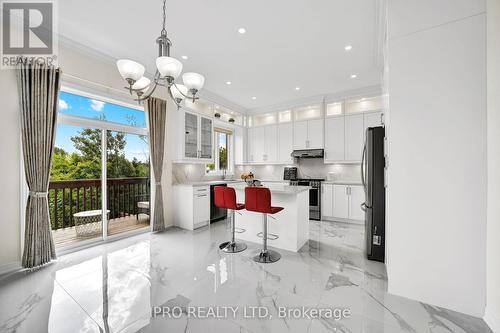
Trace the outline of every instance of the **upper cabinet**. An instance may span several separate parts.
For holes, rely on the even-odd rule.
[[[345,161],[354,162],[362,161],[361,160],[364,142],[364,118],[363,114],[358,114],[352,115],[345,116]]]
[[[178,134],[176,137],[178,142],[175,142],[174,147],[174,161],[179,162],[209,162],[213,160],[213,122],[211,118],[202,116],[195,113],[187,112],[183,110],[179,110],[176,114],[177,120],[176,130]]]
[[[312,120],[299,121],[294,123],[294,128],[293,147],[295,150],[308,149],[321,149],[324,147],[323,138],[323,125],[324,127],[323,119],[316,119]]]
[[[338,161],[345,161],[345,124],[344,117],[335,117],[331,118],[325,118],[325,148],[324,155],[325,161],[337,162]]]
[[[293,159],[291,155],[293,148],[293,127],[292,123],[284,123],[278,125],[278,162],[284,163],[286,164],[293,163]]]
[[[247,129],[243,127],[236,126],[234,130],[234,161],[236,165],[240,165],[246,163],[247,163],[247,149],[246,145],[247,139]]]

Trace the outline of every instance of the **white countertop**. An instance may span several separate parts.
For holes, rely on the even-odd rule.
[[[175,184],[172,186],[205,186],[221,184],[244,183],[243,182],[243,180],[214,180],[210,181],[203,181],[191,182],[185,183]]]
[[[326,184],[330,184],[347,185],[357,185],[362,186],[362,185],[361,181],[357,181],[343,180],[336,180],[332,181],[325,181],[322,183]]]
[[[307,191],[311,188],[308,186],[292,186],[285,184],[273,183],[269,183],[263,182],[263,186],[269,188],[272,194],[286,194],[295,195],[302,192]],[[235,188],[235,190],[239,190],[244,191],[244,190],[247,185],[243,183],[233,183],[235,184],[231,184],[231,187]]]

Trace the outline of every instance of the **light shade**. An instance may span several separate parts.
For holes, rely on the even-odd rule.
[[[138,80],[132,85],[132,89],[137,90],[143,90],[147,89],[151,82],[147,77],[143,77]]]
[[[156,59],[156,64],[157,68],[161,75],[163,77],[167,76],[172,77],[175,79],[180,75],[183,66],[181,62],[174,58],[165,56],[161,56]]]
[[[194,89],[197,90],[201,90],[204,84],[205,78],[201,75],[197,73],[191,72],[187,72],[189,73],[184,73],[182,77],[184,84],[188,90]]]
[[[121,76],[126,80],[131,80],[136,81],[140,79],[144,74],[145,69],[144,66],[134,61],[127,59],[121,59],[116,62],[116,63]]]
[[[188,90],[185,85],[180,84],[176,84],[171,87],[171,91],[174,98],[183,100],[186,97],[181,94],[187,95],[188,91]]]

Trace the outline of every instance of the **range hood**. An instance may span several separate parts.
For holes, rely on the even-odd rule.
[[[297,158],[323,158],[324,156],[324,150],[322,149],[308,149],[306,150],[294,150],[292,153],[292,157]]]

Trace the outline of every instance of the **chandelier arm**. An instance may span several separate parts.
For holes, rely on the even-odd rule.
[[[173,82],[172,85],[175,86],[175,87],[181,95],[188,99],[190,99],[194,101],[195,100],[199,99],[199,97],[192,96],[188,96],[183,93],[182,92],[177,86],[175,82]]]
[[[177,102],[173,95],[171,91],[171,89],[169,86],[167,89],[170,97],[172,101],[176,104],[178,110],[179,108],[180,110],[181,105]]]
[[[142,96],[135,99],[134,100],[139,102],[148,99],[153,93],[158,85],[156,81],[154,81],[154,84],[152,88],[150,88],[150,91],[149,91],[145,94]]]

